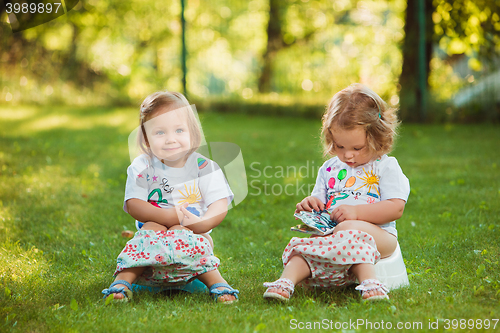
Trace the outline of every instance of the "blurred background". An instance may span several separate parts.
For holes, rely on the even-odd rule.
[[[17,32],[21,18],[7,13],[7,1],[0,1],[0,105],[8,106],[34,104],[53,105],[63,104],[89,106],[136,106],[151,92],[164,89],[184,92],[201,112],[208,108],[224,112],[237,112],[308,116],[321,114],[329,98],[336,92],[354,82],[365,83],[393,105],[399,105],[402,120],[416,122],[443,122],[500,121],[500,2],[496,0],[281,0],[216,0],[212,1],[190,0],[161,1],[139,0],[84,0],[75,2],[67,14],[44,24]]]

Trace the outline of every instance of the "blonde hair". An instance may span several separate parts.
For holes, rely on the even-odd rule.
[[[368,147],[370,151],[379,157],[391,151],[397,134],[396,130],[399,124],[397,117],[397,108],[390,107],[373,91],[367,87],[359,83],[355,83],[335,94],[330,101],[324,114],[322,120],[322,129],[321,134],[324,146],[324,156],[331,155],[336,156],[335,145],[331,131],[336,127],[345,130],[351,130],[359,126],[365,130]]]
[[[140,106],[140,130],[137,139],[137,143],[139,148],[142,152],[152,156],[152,152],[149,146],[144,124],[151,119],[154,112],[162,109],[166,109],[170,112],[181,108],[185,109],[185,114],[190,135],[190,140],[191,148],[188,153],[188,156],[199,148],[202,138],[201,130],[193,110],[184,95],[178,92],[160,91],[147,96]]]

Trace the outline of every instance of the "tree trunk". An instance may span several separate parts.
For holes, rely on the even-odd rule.
[[[269,20],[267,28],[267,47],[263,57],[264,64],[259,78],[258,85],[259,92],[263,93],[271,91],[271,82],[273,71],[273,63],[277,53],[284,45],[282,36],[281,21],[281,9],[279,0],[269,0],[270,9]]]
[[[424,121],[421,111],[422,105],[422,97],[423,93],[418,85],[418,45],[419,31],[417,6],[419,0],[408,0],[407,4],[405,25],[404,29],[405,37],[402,50],[403,58],[402,72],[399,79],[400,89],[400,118],[406,121]],[[425,16],[426,28],[425,45],[426,49],[425,54],[425,72],[426,84],[428,87],[428,78],[430,71],[430,63],[432,51],[432,37],[434,24],[432,20],[432,15],[434,8],[432,4],[432,0],[425,0]]]

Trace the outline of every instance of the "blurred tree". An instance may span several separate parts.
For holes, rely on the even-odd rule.
[[[269,17],[266,30],[267,36],[266,48],[263,57],[263,64],[258,83],[258,89],[260,93],[272,92],[271,82],[274,72],[274,62],[278,52],[282,49],[292,46],[296,43],[307,42],[312,38],[317,29],[315,29],[313,24],[306,24],[301,26],[304,30],[303,35],[299,38],[294,37],[292,34],[283,32],[283,28],[286,24],[285,19],[287,12],[287,8],[290,4],[294,4],[296,1],[291,1],[269,0]],[[306,8],[302,8],[302,12],[304,12]]]
[[[66,30],[72,37],[72,42],[67,44],[68,36],[61,36],[60,40],[54,42],[53,32],[49,25],[61,27],[54,22],[39,25],[36,30],[30,29],[29,31],[11,32],[18,23],[12,24],[11,27],[4,25],[0,25],[2,40],[2,45],[8,45],[11,47],[2,47],[0,50],[0,59],[7,59],[10,66],[7,70],[14,70],[19,66],[21,61],[25,59],[29,65],[30,73],[34,75],[37,80],[49,80],[53,77],[61,77],[73,82],[77,82],[81,84],[87,84],[91,82],[95,76],[93,72],[89,71],[89,66],[84,61],[80,60],[76,57],[76,46],[78,38],[78,27],[70,20]],[[28,11],[20,16],[28,26],[38,22],[40,18]],[[11,1],[1,2],[0,13],[6,9],[6,4]]]
[[[271,92],[271,80],[273,72],[272,70],[273,62],[278,51],[286,45],[283,40],[282,27],[282,20],[283,10],[279,0],[269,0],[269,18],[267,26],[267,37],[266,50],[263,56],[263,60],[264,64],[262,70],[258,83],[258,88],[260,92]]]
[[[363,82],[391,101],[397,103],[396,82],[401,70],[401,55],[398,44],[402,40],[404,23],[403,17],[405,0],[380,1],[340,0],[282,0],[219,0],[212,2],[189,0],[186,4],[187,45],[189,49],[187,90],[193,99],[222,98],[267,99],[271,101],[290,101],[298,98],[307,103],[322,103],[336,91],[353,82]],[[31,101],[58,101],[70,103],[134,103],[153,91],[161,89],[182,90],[180,1],[162,2],[148,0],[88,0],[82,2],[66,15],[48,23],[16,34],[10,33],[5,14],[0,16],[2,22],[0,67],[1,77],[0,101],[6,101],[6,92],[10,102]],[[278,93],[259,96],[256,92],[260,89]]]
[[[435,24],[434,32],[435,40],[443,50],[445,50],[450,56],[456,54],[464,54],[470,57],[487,61],[498,55],[500,50],[500,1],[496,0],[456,0],[452,1],[440,0],[434,0],[434,4],[435,10],[432,14],[432,19]],[[475,65],[473,60],[470,64],[473,70],[478,70],[481,65]]]
[[[426,40],[425,67],[426,77],[429,78],[431,55],[434,47],[438,47],[446,52],[449,57],[462,54],[469,57],[469,67],[476,71],[481,70],[482,62],[490,60],[498,56],[500,49],[500,0],[481,0],[477,1],[467,0],[425,0]],[[405,37],[402,49],[403,57],[403,65],[399,83],[401,88],[400,93],[400,106],[402,118],[413,121],[421,121],[418,110],[420,106],[419,96],[421,96],[418,86],[418,56],[417,43],[418,37],[417,6],[418,0],[408,0],[407,4],[405,24]]]
[[[432,21],[432,14],[434,10],[431,0],[408,0],[405,17],[405,26],[404,28],[405,36],[402,48],[403,61],[401,74],[399,78],[400,90],[400,115],[402,119],[412,121],[423,121],[421,112],[423,95],[424,93],[418,83],[419,69],[419,56],[420,56],[418,39],[419,39],[418,1],[425,1],[425,10],[424,14],[425,20],[425,58],[423,62],[425,63],[424,74],[426,79],[425,82],[428,88],[427,78],[430,72],[430,63],[432,52],[432,36],[434,25]]]
[[[0,13],[2,13],[6,11],[7,3],[11,3],[11,1],[9,0],[4,0],[6,1],[1,1],[0,4]]]
[[[66,15],[55,20],[15,34],[8,25],[2,22],[0,36],[2,44],[0,51],[0,68],[7,78],[19,81],[20,76],[28,82],[35,82],[40,86],[50,85],[48,92],[52,94],[54,87],[58,87],[58,94],[66,101],[75,102],[71,96],[64,97],[69,91],[81,93],[96,94],[115,103],[129,103],[131,98],[142,98],[153,90],[165,88],[165,81],[173,75],[171,69],[179,66],[170,66],[169,62],[179,62],[180,47],[177,51],[178,40],[172,37],[172,29],[176,29],[178,7],[173,5],[149,1],[128,1],[124,3],[116,0],[100,1],[89,0],[78,5]],[[26,94],[32,94],[31,99],[37,100],[36,95],[43,95],[43,91],[32,90]],[[18,89],[14,81],[9,84]]]

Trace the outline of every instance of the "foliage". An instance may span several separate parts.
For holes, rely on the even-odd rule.
[[[322,0],[251,0],[225,0],[209,1],[191,0],[186,2],[187,40],[187,88],[190,98],[198,101],[213,100],[257,104],[272,100],[278,104],[315,102],[319,108],[337,91],[354,82],[366,83],[393,105],[398,105],[406,94],[405,87],[409,87],[410,104],[415,104],[412,84],[417,82],[413,74],[406,75],[404,64],[413,71],[416,67],[409,58],[418,52],[401,50],[405,39],[410,46],[416,45],[415,36],[404,32],[406,13],[415,13],[413,8],[406,8],[411,1],[349,0],[330,1]],[[53,21],[15,34],[11,32],[6,13],[0,13],[0,103],[10,105],[29,103],[116,105],[136,105],[152,91],[163,89],[182,91],[180,1],[162,2],[147,0],[118,1],[114,0],[80,0],[73,10]],[[498,0],[469,1],[426,0],[428,11],[427,21],[433,30],[428,35],[428,73],[431,98],[440,103],[449,102],[462,87],[470,85],[471,74],[478,83],[482,74],[470,70],[489,73],[498,69],[498,60],[487,65],[485,60],[498,54],[500,23]],[[265,93],[258,92],[261,79],[267,68],[272,61],[269,88]],[[466,55],[469,67],[465,73],[457,73],[456,64],[457,55]],[[271,41],[267,30],[270,19],[280,35]],[[403,116],[409,120],[414,112],[402,101]],[[279,17],[271,16],[272,3],[278,7]],[[431,42],[435,52],[431,54]]]
[[[470,57],[469,65],[473,70],[478,71],[481,69],[481,60],[492,60],[493,56],[498,54],[500,50],[500,2],[493,0],[484,0],[478,1],[464,0],[456,1],[434,0],[435,11],[432,15],[432,19],[435,24],[435,34],[436,38],[439,42],[440,48],[446,51],[450,55],[461,54],[465,54]]]
[[[306,6],[298,1],[288,6],[285,13],[284,38],[285,43],[294,44],[282,52],[277,62],[274,83],[276,92],[296,92],[301,90],[315,92],[326,91],[328,96],[354,82],[362,82],[374,88],[387,99],[396,98],[395,84],[400,71],[401,56],[397,45],[403,38],[402,30],[404,23],[402,19],[405,5],[402,1],[385,2],[375,1],[342,1],[331,3],[312,2]],[[315,32],[308,32],[312,27]],[[304,41],[304,36],[311,36]],[[308,48],[308,52],[302,51]]]
[[[123,189],[128,163],[127,136],[137,123],[137,110],[127,108],[23,107],[0,107],[0,261],[0,331],[17,332],[134,332],[142,331],[203,332],[282,332],[291,330],[291,319],[303,322],[319,322],[325,319],[334,323],[354,321],[423,323],[425,331],[430,322],[437,322],[442,332],[445,319],[458,318],[479,320],[499,318],[500,276],[499,264],[500,210],[500,160],[494,152],[500,139],[498,128],[490,125],[444,126],[403,125],[395,154],[410,181],[412,190],[403,216],[398,222],[399,239],[411,283],[409,287],[390,292],[391,303],[363,304],[353,288],[325,292],[298,288],[289,304],[271,304],[262,300],[262,282],[275,280],[281,270],[281,253],[289,238],[297,235],[287,230],[294,222],[292,214],[296,202],[304,196],[322,162],[319,134],[320,118],[301,119],[215,113],[207,110],[200,115],[207,141],[233,142],[241,147],[249,184],[249,195],[241,204],[230,210],[222,225],[213,232],[216,255],[222,259],[222,275],[241,292],[240,302],[233,306],[216,305],[205,295],[135,293],[133,303],[104,305],[100,290],[109,286],[116,263],[115,259],[126,240],[120,236],[123,229],[133,229],[133,220],[122,211]],[[293,194],[279,193],[280,186],[292,184]],[[277,173],[281,167],[291,171],[283,176]],[[292,171],[299,168],[305,166],[300,175]],[[360,331],[376,331],[362,327]]]
[[[180,41],[180,2],[167,3],[146,1],[91,1],[82,1],[66,15],[48,23],[17,34],[10,33],[6,15],[2,14],[2,55],[0,59],[0,70],[8,75],[2,77],[0,100],[11,102],[27,101],[81,103],[110,101],[114,103],[136,102],[152,91],[159,89],[181,90]],[[362,81],[372,86],[381,94],[397,103],[395,86],[401,64],[401,56],[397,46],[402,38],[404,0],[390,2],[349,0],[332,3],[325,1],[289,1],[285,3],[283,22],[283,40],[289,47],[279,54],[272,89],[281,96],[296,96],[326,99],[335,91],[355,81]],[[186,10],[188,62],[188,92],[194,97],[223,96],[247,100],[257,97],[257,81],[260,74],[266,43],[266,29],[269,8],[267,0],[241,1],[220,0],[216,2],[188,1]],[[311,37],[306,41],[302,38],[306,35]]]

